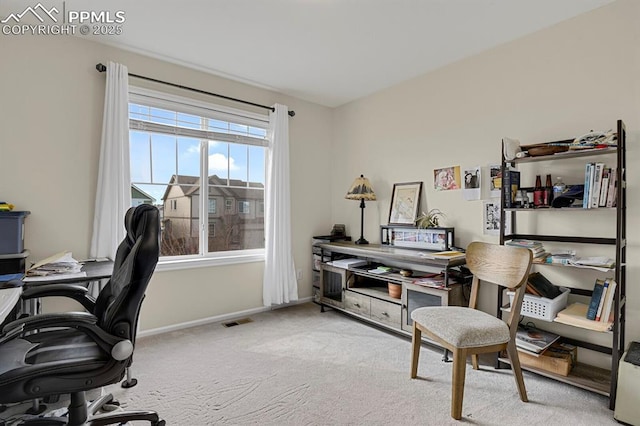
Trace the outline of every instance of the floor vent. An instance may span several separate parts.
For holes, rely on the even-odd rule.
[[[241,319],[240,319],[224,323],[221,324],[225,327],[231,327],[239,325],[248,323],[253,322],[251,318],[243,318]]]

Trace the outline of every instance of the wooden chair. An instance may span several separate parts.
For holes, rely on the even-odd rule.
[[[473,242],[467,247],[466,258],[467,266],[474,275],[469,303],[469,307],[445,306],[426,307],[415,309],[411,314],[413,325],[411,377],[416,379],[422,333],[439,345],[453,352],[451,416],[455,419],[461,419],[465,378],[466,358],[471,355],[473,368],[478,370],[478,354],[496,352],[506,350],[510,359],[520,397],[523,402],[528,402],[515,342],[520,310],[532,261],[532,252],[527,249],[477,242]],[[507,322],[477,309],[478,293],[481,281],[499,285],[499,292],[505,287],[516,292]]]

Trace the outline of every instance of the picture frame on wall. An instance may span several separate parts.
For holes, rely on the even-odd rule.
[[[422,191],[422,182],[395,183],[393,187],[388,224],[407,225],[414,225],[416,220],[420,204],[420,199]]]

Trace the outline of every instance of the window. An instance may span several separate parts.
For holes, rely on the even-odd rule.
[[[154,198],[162,211],[162,226],[161,261],[197,258],[228,258],[264,253],[264,215],[250,215],[250,206],[264,204],[267,117],[143,89],[131,87],[129,108],[130,138],[130,165],[132,185]],[[224,211],[217,211],[217,199],[224,200]]]
[[[250,213],[250,202],[245,200],[241,201],[238,201],[238,212],[243,214],[247,214]]]

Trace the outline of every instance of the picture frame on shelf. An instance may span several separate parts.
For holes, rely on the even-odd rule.
[[[414,225],[416,220],[419,208],[423,182],[418,182],[396,183],[393,187],[388,223],[399,225]]]

